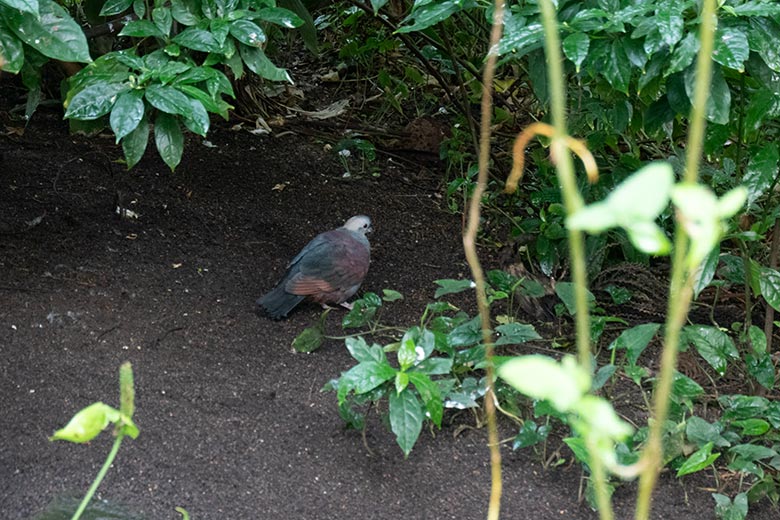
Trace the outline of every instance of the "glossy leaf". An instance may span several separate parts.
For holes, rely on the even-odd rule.
[[[148,87],[145,93],[146,99],[152,106],[165,113],[188,116],[192,109],[192,106],[188,97],[176,88],[173,87],[156,84]]]
[[[731,423],[733,427],[741,428],[740,436],[759,436],[763,435],[769,431],[771,427],[769,423],[766,420],[757,418],[751,418],[742,420],[734,421]]]
[[[697,416],[691,416],[686,422],[686,438],[700,448],[706,444],[711,443],[719,447],[725,447],[731,445],[728,441],[722,437],[721,432],[722,428],[718,423],[712,424]]]
[[[391,429],[396,436],[396,441],[404,453],[405,458],[409,455],[420,434],[424,417],[423,408],[415,394],[409,390],[399,393],[392,392],[389,396],[389,414]]]
[[[409,380],[414,386],[421,398],[426,411],[429,418],[437,427],[441,427],[441,421],[443,417],[443,404],[442,395],[439,387],[428,375],[418,372],[408,372]]]
[[[122,139],[122,145],[128,170],[131,168],[140,161],[144,154],[149,140],[149,124],[145,115],[135,129],[129,133],[126,137]]]
[[[711,454],[713,443],[709,442],[703,446],[686,459],[677,471],[677,477],[697,472],[710,466],[720,455],[720,453]]]
[[[611,44],[608,55],[605,57],[605,61],[603,75],[614,89],[628,95],[628,89],[631,76],[632,67],[624,47],[622,39],[614,39]]]
[[[495,330],[499,336],[495,343],[495,346],[511,344],[519,344],[531,341],[543,339],[536,331],[533,325],[514,322],[497,326]]]
[[[482,340],[481,320],[479,316],[475,316],[474,318],[458,326],[449,333],[448,338],[449,344],[453,347],[462,347],[471,346],[481,342]]]
[[[4,21],[0,19],[0,56],[1,70],[14,74],[20,72],[24,63],[24,52],[22,42],[9,28],[5,26]]]
[[[655,16],[653,22],[657,28],[663,42],[670,47],[674,47],[682,37],[684,24],[683,11],[685,8],[685,3],[678,0],[660,0],[657,5]]]
[[[443,280],[435,280],[434,283],[439,286],[436,291],[433,297],[437,299],[445,295],[459,293],[475,288],[477,286],[470,280],[441,279]]]
[[[512,445],[512,449],[515,450],[533,446],[547,439],[551,429],[549,426],[545,425],[538,426],[533,420],[526,420],[520,427]]]
[[[504,34],[499,44],[499,52],[501,55],[512,53],[514,57],[519,58],[524,56],[530,52],[541,47],[543,43],[544,31],[542,24],[537,22],[527,23],[524,18],[513,23],[511,18],[506,25]]]
[[[270,7],[257,10],[257,15],[261,21],[273,23],[289,29],[297,28],[304,24],[304,20],[292,11],[281,7]]]
[[[698,298],[699,294],[712,282],[719,263],[720,255],[720,245],[716,245],[714,248],[702,263],[696,274],[696,278],[694,284],[694,298]]]
[[[157,28],[164,36],[168,36],[170,33],[172,25],[172,19],[171,10],[166,7],[157,7],[152,10],[152,18],[154,23]]]
[[[728,124],[731,104],[731,92],[719,67],[715,67],[712,72],[711,83],[705,111],[706,119],[714,123],[724,125]],[[690,102],[693,103],[695,85],[697,80],[695,71],[695,67],[690,67],[684,74],[685,84],[685,89]]]
[[[175,36],[172,41],[183,47],[203,52],[215,52],[219,50],[220,46],[214,37],[211,32],[195,27],[189,27]]]
[[[728,496],[717,493],[711,493],[716,502],[715,513],[716,517],[721,520],[746,520],[749,507],[747,493],[742,492],[735,497],[733,503]]]
[[[353,302],[353,307],[344,317],[342,321],[342,328],[358,328],[368,324],[375,317],[377,310],[382,306],[382,300],[376,294],[368,292],[362,298]]]
[[[780,274],[777,270],[765,267],[762,267],[759,279],[759,285],[761,292],[761,294],[769,305],[776,310],[780,310]]]
[[[266,35],[262,29],[250,20],[239,19],[231,23],[229,27],[230,34],[242,43],[251,47],[256,47],[261,48],[267,39]]]
[[[9,7],[16,10],[38,16],[39,12],[39,4],[38,0],[0,0],[0,4],[4,4]]]
[[[134,130],[142,120],[144,114],[143,91],[139,90],[124,91],[119,95],[111,111],[110,122],[111,128],[115,134],[117,143],[124,137]]]
[[[154,23],[148,20],[134,20],[127,23],[119,34],[119,36],[126,36],[143,38],[145,37],[162,38],[165,36],[157,27]]]
[[[761,148],[755,154],[751,156],[744,176],[742,182],[748,191],[748,207],[752,206],[769,188],[772,184],[778,172],[778,163],[780,160],[780,155],[777,144],[772,142],[768,142],[763,144]]]
[[[159,112],[155,120],[154,131],[156,145],[160,155],[163,160],[169,167],[173,171],[181,160],[183,150],[184,140],[182,132],[176,117],[170,114],[163,112]]]
[[[446,0],[438,2],[432,2],[425,4],[416,2],[411,14],[402,22],[405,24],[412,21],[411,25],[404,25],[396,31],[400,33],[405,33],[417,31],[421,31],[446,19],[455,13],[465,9],[473,8],[476,4],[471,0]]]
[[[610,350],[617,349],[625,349],[627,352],[626,356],[630,364],[635,365],[640,355],[647,347],[660,328],[660,324],[654,323],[647,323],[633,327],[622,332],[612,343],[609,347]]]
[[[97,81],[89,85],[74,96],[67,105],[67,108],[64,117],[82,120],[94,120],[106,114],[110,111],[117,99],[119,94],[130,89],[122,83],[115,83],[104,81]]]
[[[130,8],[132,4],[133,0],[107,0],[103,5],[100,11],[100,16],[112,16],[121,13]]]
[[[699,353],[720,375],[724,375],[729,361],[739,359],[739,354],[731,338],[725,333],[717,328],[709,326],[694,325],[685,327],[685,337],[696,348]]]
[[[576,72],[579,73],[581,65],[587,56],[590,44],[590,40],[587,34],[579,32],[571,34],[564,39],[562,45],[563,51],[565,55],[575,66]]]
[[[190,109],[183,120],[186,127],[194,133],[203,136],[207,135],[210,125],[210,118],[203,104],[199,100],[190,98],[189,97]]]
[[[73,19],[65,9],[52,0],[39,0],[39,15],[6,7],[0,5],[0,12],[8,28],[15,33],[18,38],[44,55],[50,58],[68,62],[76,62],[87,63],[92,61],[90,57],[86,38],[81,28]]]
[[[266,79],[273,81],[285,81],[293,83],[287,71],[274,65],[261,49],[241,44],[239,47],[241,56],[249,69],[253,72]]]
[[[348,392],[353,391],[357,394],[364,394],[376,388],[385,382],[395,378],[396,370],[385,362],[367,361],[354,366],[340,377],[338,388],[338,396],[339,402],[343,402]]]
[[[751,50],[757,52],[766,65],[772,70],[776,72],[780,72],[780,48],[777,44],[780,39],[780,24],[774,21],[765,18],[757,17],[748,20],[750,27],[748,38]]]
[[[85,443],[90,441],[96,437],[110,424],[119,421],[120,417],[119,411],[101,402],[96,402],[77,412],[64,428],[56,431],[49,440],[64,440],[75,443]]]
[[[171,0],[171,12],[173,19],[186,26],[192,26],[197,24],[200,20],[199,11],[199,2],[196,0]]]
[[[687,69],[692,64],[694,59],[700,48],[700,42],[696,33],[689,33],[675,48],[665,72],[667,76]]]
[[[726,67],[744,72],[744,63],[749,57],[750,50],[747,36],[740,28],[734,27],[724,27],[718,29],[713,53],[713,60]]]
[[[386,362],[384,351],[379,345],[375,345],[369,346],[361,335],[357,337],[347,338],[345,341],[346,346],[351,356],[359,362],[365,362],[369,361],[378,362]]]

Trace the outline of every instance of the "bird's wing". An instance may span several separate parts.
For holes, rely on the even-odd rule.
[[[360,284],[367,273],[369,261],[369,250],[365,245],[354,238],[351,233],[340,230],[335,230],[320,235],[310,242],[292,262],[296,272],[285,282],[285,290],[293,294],[304,295],[313,295],[347,289]]]

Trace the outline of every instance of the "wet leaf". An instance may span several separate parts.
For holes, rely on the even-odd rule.
[[[404,457],[408,457],[420,434],[424,417],[423,408],[415,394],[409,390],[399,393],[391,393],[389,396],[389,413],[391,429],[396,436],[396,441],[404,453]]]
[[[563,51],[567,58],[575,64],[576,72],[579,73],[581,65],[587,56],[590,44],[590,40],[587,34],[579,32],[571,34],[564,39],[562,45]]]
[[[119,94],[111,110],[110,121],[111,128],[115,134],[117,143],[124,137],[137,128],[142,119],[144,114],[143,91],[139,90],[132,90],[123,92]]]
[[[609,347],[609,350],[618,349],[624,349],[628,352],[626,356],[630,364],[635,365],[639,357],[659,330],[661,324],[651,323],[639,325],[624,331],[615,339]]]
[[[543,339],[536,331],[533,325],[513,322],[503,325],[496,326],[496,332],[499,336],[494,345],[521,344],[530,341]]]
[[[70,118],[82,120],[94,120],[108,113],[112,108],[120,93],[130,90],[125,84],[99,80],[89,85],[74,96],[67,105],[67,109],[65,113],[65,118]]]
[[[169,167],[173,171],[181,160],[183,150],[184,140],[182,132],[176,117],[164,112],[158,112],[155,122],[154,129],[155,141],[159,154],[163,160]]]
[[[21,40],[45,56],[67,62],[74,62],[87,63],[92,61],[84,32],[65,9],[52,0],[39,0],[37,11],[31,12],[33,1],[12,0],[16,2],[15,9],[0,4],[0,18],[4,19],[6,26]]]
[[[709,442],[703,446],[686,459],[677,471],[677,477],[679,477],[700,471],[710,466],[720,455],[719,453],[712,454],[713,443]]]
[[[417,372],[408,372],[409,381],[412,383],[419,394],[430,419],[437,427],[441,427],[441,422],[443,415],[443,405],[442,394],[439,387],[428,375]]]

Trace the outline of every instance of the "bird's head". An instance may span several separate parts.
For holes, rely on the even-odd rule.
[[[362,215],[352,217],[345,223],[343,227],[348,230],[357,232],[365,235],[373,231],[371,220],[368,216]]]

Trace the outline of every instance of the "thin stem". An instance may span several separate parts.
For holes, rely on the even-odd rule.
[[[479,168],[476,186],[469,205],[468,216],[468,224],[463,239],[465,254],[474,278],[477,301],[482,327],[482,334],[485,347],[487,391],[484,399],[487,421],[491,468],[491,491],[487,519],[498,520],[500,511],[500,503],[502,491],[501,458],[495,407],[495,393],[494,388],[495,368],[493,362],[493,343],[491,335],[490,313],[486,293],[486,287],[484,275],[476,250],[476,239],[480,221],[481,201],[487,186],[489,164],[492,105],[492,87],[497,58],[497,50],[503,26],[503,18],[504,4],[503,0],[495,0],[493,23],[487,60],[483,74],[483,85],[481,105]]]
[[[108,456],[88,491],[73,516],[71,520],[78,520],[86,509],[94,494],[104,478],[113,462],[117,454],[124,436],[121,432],[117,437]]]
[[[662,462],[662,441],[663,425],[667,417],[672,386],[676,368],[681,329],[685,321],[693,295],[694,276],[687,273],[686,258],[689,240],[679,223],[675,232],[672,271],[666,327],[658,381],[654,397],[654,417],[650,427],[650,433],[643,457],[647,464],[640,477],[635,520],[648,520],[650,511],[652,492],[657,482]],[[701,46],[697,59],[697,78],[690,118],[691,122],[688,140],[684,181],[688,183],[697,183],[704,134],[706,102],[709,95],[714,41],[714,32],[716,27],[715,0],[703,0],[700,33]]]
[[[583,206],[583,201],[578,189],[572,160],[566,144],[567,136],[565,113],[565,83],[555,9],[551,0],[544,0],[540,3],[545,34],[545,51],[547,58],[550,98],[551,120],[554,130],[551,146],[551,154],[556,164],[557,175],[562,189],[563,199],[567,214],[573,214]],[[577,230],[568,229],[568,234],[573,283],[575,287],[576,323],[576,337],[579,361],[582,366],[589,370],[591,365],[590,338],[590,319],[587,300],[587,273],[584,249],[584,241],[582,233]]]

